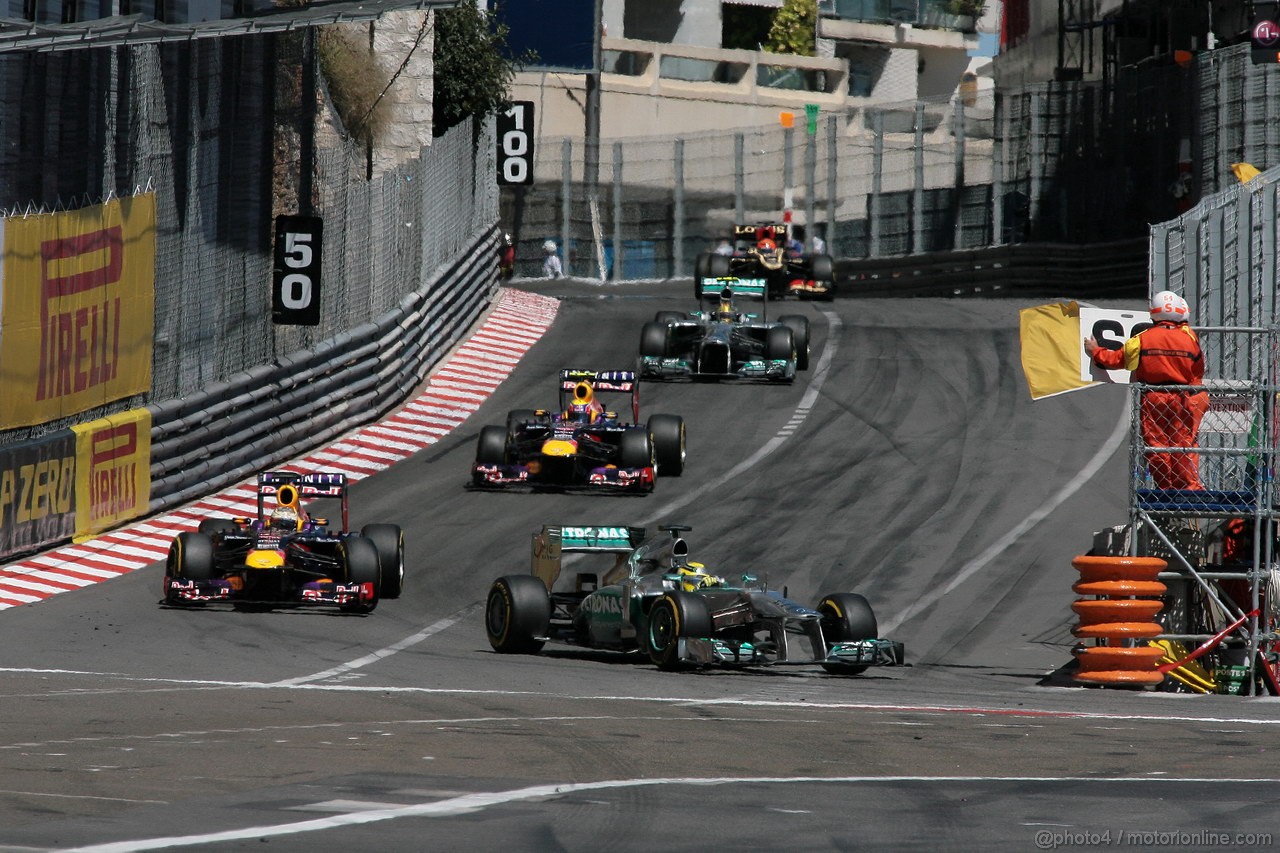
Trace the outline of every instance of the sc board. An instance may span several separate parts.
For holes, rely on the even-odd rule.
[[[1079,311],[1081,338],[1079,343],[1080,377],[1084,381],[1126,384],[1130,383],[1130,372],[1123,370],[1105,370],[1096,366],[1085,352],[1083,342],[1085,338],[1094,337],[1102,348],[1113,349],[1122,349],[1125,341],[1130,337],[1153,325],[1148,311],[1131,311],[1095,308],[1081,305]]]

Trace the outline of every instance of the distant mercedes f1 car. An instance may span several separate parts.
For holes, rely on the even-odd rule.
[[[473,485],[484,488],[523,485],[541,488],[598,488],[649,493],[654,488],[656,476],[680,476],[686,458],[684,420],[677,415],[653,414],[645,425],[639,422],[639,384],[634,371],[604,371],[568,369],[559,371],[559,410],[512,410],[505,426],[484,426],[480,432],[472,475]],[[616,412],[605,409],[596,397],[610,393],[629,395],[632,421],[622,421]]]
[[[322,472],[303,474],[285,471],[263,472],[257,478],[257,518],[204,519],[196,532],[180,532],[171,544],[166,563],[163,604],[177,606],[222,603],[255,607],[332,605],[348,612],[365,613],[374,610],[380,598],[399,598],[404,576],[404,536],[399,526],[391,524],[368,524],[358,533],[348,531],[348,486],[345,474]],[[330,529],[328,519],[311,516],[301,506],[304,499],[335,498],[341,501],[342,525],[340,530]]]
[[[699,282],[708,277],[734,276],[747,279],[762,278],[768,282],[767,293],[770,298],[779,299],[789,294],[804,298],[832,299],[835,293],[834,263],[830,255],[805,253],[787,248],[787,226],[783,224],[734,225],[734,247],[731,256],[709,252],[700,253],[695,260],[695,291],[701,291]]]
[[[903,644],[878,638],[875,615],[864,597],[853,592],[824,595],[815,608],[806,607],[769,588],[765,578],[745,573],[734,579],[712,575],[705,566],[689,560],[688,546],[681,534],[691,528],[671,524],[651,538],[640,527],[546,526],[533,537],[532,574],[500,576],[491,586],[486,605],[485,628],[495,652],[537,654],[547,641],[624,652],[642,651],[660,668],[669,670],[712,665],[735,667],[819,665],[833,674],[854,675],[874,666],[902,665],[904,658]],[[598,572],[579,570],[561,584],[562,557],[568,553],[604,554],[611,565]]]
[[[718,298],[718,307],[685,314],[663,310],[642,328],[640,348],[642,378],[651,380],[688,379],[756,379],[787,383],[793,382],[797,371],[808,369],[810,350],[810,326],[808,318],[800,315],[784,315],[776,322],[768,322],[763,312],[759,315],[737,311],[732,303],[736,296],[764,299],[766,285],[763,279],[725,278],[703,278],[701,296]]]

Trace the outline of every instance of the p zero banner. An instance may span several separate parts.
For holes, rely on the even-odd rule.
[[[76,470],[75,437],[71,430],[60,430],[36,440],[0,447],[0,558],[67,540],[74,534],[75,478]]]
[[[138,409],[72,427],[75,436],[76,466],[75,491],[76,518],[74,536],[78,539],[87,538],[129,519],[143,515],[148,511],[150,498],[150,446],[151,416],[147,409]]]
[[[0,429],[46,423],[151,389],[156,223],[154,194],[144,194],[74,211],[5,218],[0,225]]]

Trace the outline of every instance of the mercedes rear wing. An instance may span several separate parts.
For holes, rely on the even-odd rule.
[[[613,553],[627,556],[646,539],[645,527],[629,526],[578,526],[546,525],[532,537],[532,573],[541,579],[549,591],[553,590],[561,570],[562,556],[567,553]]]

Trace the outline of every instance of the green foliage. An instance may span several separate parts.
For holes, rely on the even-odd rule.
[[[947,11],[952,14],[966,16],[979,17],[984,13],[986,5],[986,0],[948,0],[947,5]]]
[[[321,72],[325,78],[330,98],[347,132],[363,144],[376,142],[389,119],[391,103],[382,96],[390,76],[379,65],[369,50],[366,42],[338,27],[326,27],[321,29],[317,38],[317,50]]]
[[[811,56],[815,55],[815,44],[817,17],[817,0],[785,0],[783,5],[775,15],[769,33],[766,50],[773,53]]]
[[[506,57],[508,27],[498,21],[492,11],[482,11],[465,0],[455,7],[435,11],[433,135],[438,137],[467,119],[478,120],[506,109],[510,105],[509,90],[517,65]],[[532,61],[533,57],[526,56],[519,59],[520,64]]]

